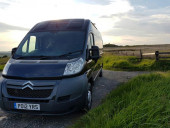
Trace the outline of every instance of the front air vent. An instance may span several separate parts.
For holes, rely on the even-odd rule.
[[[21,61],[18,63],[27,63],[25,64],[37,63],[37,61],[34,61],[31,60],[27,61]]]
[[[50,96],[52,91],[52,89],[47,89],[37,90],[33,90],[29,88],[21,89],[7,88],[7,91],[10,96],[20,97],[27,98],[46,98]]]
[[[53,64],[54,63],[55,64],[59,62],[57,61],[39,61],[39,63],[40,63]]]
[[[60,102],[65,102],[69,100],[70,99],[70,95],[66,95],[66,96],[59,97],[57,101]]]

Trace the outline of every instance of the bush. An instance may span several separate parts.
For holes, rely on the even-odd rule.
[[[3,58],[7,58],[9,56],[5,55],[3,56],[1,57]]]

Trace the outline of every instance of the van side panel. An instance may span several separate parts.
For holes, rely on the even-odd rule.
[[[103,52],[103,41],[100,33],[95,26],[91,23],[90,22],[89,29],[89,33],[92,33],[94,37],[94,45],[99,47],[100,52],[100,56],[101,56],[97,61],[91,60],[91,63],[89,64],[93,65],[94,69],[93,67],[93,80],[95,80],[99,74],[101,70],[101,69],[103,66],[103,56],[102,58]]]
[[[95,63],[96,65],[95,61],[89,58],[90,53],[89,50],[88,46],[90,35],[91,31],[92,32],[91,24],[90,20],[88,23],[87,32],[86,31],[87,35],[85,43],[86,47],[85,46],[86,52],[86,62],[87,60],[85,70],[86,70],[87,76],[89,81],[93,81],[93,79],[95,76],[94,72],[95,68]]]

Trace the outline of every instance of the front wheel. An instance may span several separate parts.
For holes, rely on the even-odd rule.
[[[102,68],[99,74],[99,77],[103,77],[103,73]]]
[[[88,83],[88,89],[86,95],[84,109],[85,111],[89,111],[91,109],[92,105],[92,88],[91,83]]]

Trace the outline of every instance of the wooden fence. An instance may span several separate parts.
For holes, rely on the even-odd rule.
[[[170,58],[170,57],[160,57],[161,54],[168,55],[166,54],[170,54],[170,52],[161,52],[157,51],[155,52],[156,60],[159,60],[159,58]]]
[[[144,56],[151,56],[155,55],[155,58],[157,61],[161,58],[170,58],[170,56],[160,56],[161,55],[168,55],[169,54],[170,55],[170,52],[163,52],[155,51],[155,53],[142,53],[141,49],[140,51],[140,54],[141,58],[140,59],[142,60]]]
[[[104,50],[104,52],[109,52],[115,54],[123,55],[130,56],[135,56],[139,59],[141,60],[145,58],[155,58],[157,61],[161,58],[170,58],[170,56],[166,56],[169,55],[170,55],[170,52],[162,52],[156,51],[152,53],[143,53],[141,49],[116,49],[114,50]],[[164,55],[165,56],[160,56],[160,55]]]

